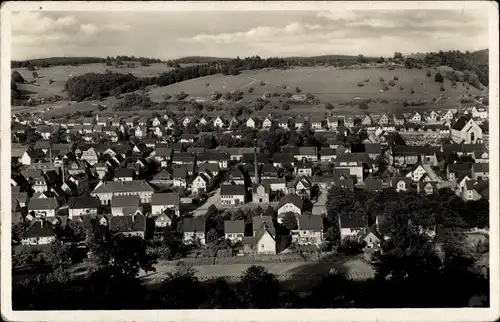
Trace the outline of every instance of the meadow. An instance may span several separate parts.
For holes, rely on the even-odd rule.
[[[239,90],[243,92],[243,99],[238,103],[248,106],[266,93],[277,95],[268,99],[274,106],[267,106],[259,111],[254,111],[253,115],[264,116],[270,113],[295,116],[299,115],[322,116],[331,114],[354,115],[390,113],[398,112],[425,111],[431,109],[445,109],[456,108],[457,102],[461,95],[480,95],[486,92],[472,87],[467,91],[465,83],[457,82],[457,88],[453,88],[450,80],[445,79],[443,85],[446,91],[440,91],[441,84],[434,81],[435,68],[431,70],[431,77],[426,76],[427,69],[385,68],[345,69],[329,67],[298,67],[288,70],[268,69],[245,71],[238,75],[232,76],[217,74],[189,80],[163,87],[152,86],[147,90],[152,101],[161,102],[166,95],[174,96],[182,91],[189,95],[188,99],[207,101],[210,93],[217,91],[221,93]],[[77,66],[57,66],[38,70],[37,85],[21,85],[22,89],[34,92],[39,97],[58,95],[65,97],[64,84],[69,77],[90,73],[104,73],[107,68],[112,72],[131,73],[138,77],[154,76],[173,69],[162,64],[152,64],[146,67],[138,64],[136,68],[123,68],[109,67],[102,63]],[[91,101],[82,103],[59,102],[50,106],[56,108],[49,112],[51,116],[95,109],[95,105],[99,101]],[[290,105],[290,109],[284,110],[278,107],[280,103],[285,102],[290,99],[283,96],[286,92],[295,96],[311,93],[322,103],[331,103],[334,107],[333,111],[327,110],[322,105],[308,104],[298,101]],[[204,115],[213,116],[224,114],[228,117],[236,102],[222,102],[222,107],[210,112],[203,111]],[[373,100],[365,110],[347,103],[357,99]],[[416,107],[403,107],[404,100],[421,100],[429,103]],[[115,112],[124,115],[130,114],[150,115],[155,111],[146,110],[129,112]],[[22,76],[29,81],[33,78],[30,71],[18,69]],[[105,99],[101,103],[111,107],[116,101],[113,96]],[[387,85],[391,80],[395,83],[384,92],[382,79]],[[44,104],[35,109],[39,111],[45,110],[48,105]],[[170,107],[176,112],[175,102]],[[189,108],[184,112],[191,113]],[[437,99],[436,103],[430,102]]]

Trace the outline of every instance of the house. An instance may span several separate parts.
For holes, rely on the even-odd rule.
[[[489,180],[489,163],[474,163],[471,168],[471,172],[472,180]]]
[[[198,217],[188,218],[184,218],[182,223],[183,239],[184,243],[189,244],[194,243],[197,239],[203,246],[206,242],[205,237],[205,219],[203,215]]]
[[[147,203],[151,202],[152,195],[154,190],[146,181],[142,180],[134,180],[132,181],[118,181],[100,182],[94,189],[91,193],[91,196],[96,197],[100,200],[102,204],[110,204],[113,196],[129,196],[136,195],[140,197],[141,203]]]
[[[153,193],[151,203],[151,211],[152,215],[159,215],[168,209],[172,210],[177,218],[180,214],[180,198],[178,193],[173,192],[171,193]]]
[[[45,159],[46,155],[45,154],[42,150],[34,149],[27,149],[23,154],[19,160],[19,162],[23,165],[29,165],[31,164],[39,161]]]
[[[31,226],[24,231],[21,236],[21,241],[22,245],[28,245],[26,246],[35,245],[46,245],[51,243],[56,240],[56,236],[55,232],[52,227],[49,223],[43,220],[35,220],[31,225]]]
[[[413,182],[417,182],[421,180],[422,179],[424,175],[428,175],[427,171],[422,164],[417,164],[413,166],[413,167],[406,175],[406,177],[411,179]]]
[[[98,161],[98,156],[94,148],[92,147],[91,147],[86,150],[83,150],[81,155],[80,160],[85,161],[91,165],[92,165],[96,164],[99,160]]]
[[[387,115],[388,114],[383,113],[385,114],[382,114],[380,118],[378,123],[381,125],[387,125],[389,123],[389,119]]]
[[[124,195],[116,195],[112,197],[111,204],[111,212],[113,216],[123,216],[128,214],[133,213],[137,210],[143,211],[140,205],[140,200],[139,196],[135,195],[130,196]]]
[[[362,125],[368,126],[372,124],[373,122],[372,118],[367,114],[363,117],[363,118],[361,122]]]
[[[393,188],[398,192],[403,191],[408,191],[411,187],[411,178],[409,177],[393,177],[389,178],[389,186]]]
[[[472,164],[470,163],[456,163],[452,164],[447,165],[447,177],[448,181],[452,183],[452,187],[455,187],[464,177],[468,177],[469,181],[472,176],[471,172]]]
[[[228,153],[225,153],[214,150],[210,150],[212,151],[206,151],[199,154],[198,154],[197,158],[197,162],[200,163],[213,163],[218,164],[220,168],[225,169],[228,167],[228,164],[230,160],[230,157]]]
[[[28,213],[36,218],[42,218],[51,217],[55,216],[58,206],[57,202],[55,198],[31,198],[28,203]]]
[[[172,158],[172,164],[180,165],[192,163],[195,163],[195,157],[192,153],[182,152],[174,152]]]
[[[354,118],[352,117],[346,117],[344,122],[344,126],[348,128],[350,128],[354,127],[355,123]]]
[[[420,146],[405,145],[396,145],[388,150],[389,157],[389,161],[395,166],[404,166],[413,165],[418,163],[420,154],[421,148]]]
[[[274,232],[274,228],[269,226],[266,222],[263,222],[255,233],[253,237],[243,237],[243,244],[244,248],[243,252],[249,254],[255,253],[260,254],[276,254],[276,242]]]
[[[172,157],[173,151],[174,150],[170,147],[156,147],[154,155],[154,159],[158,162],[159,162],[161,167],[166,167],[170,162]]]
[[[272,158],[272,162],[273,166],[278,168],[282,168],[288,165],[294,166],[294,161],[295,161],[293,153],[283,153],[279,152],[274,154]]]
[[[246,126],[250,128],[256,128],[256,122],[255,118],[249,117],[247,121],[246,122]]]
[[[38,175],[32,178],[32,188],[35,192],[39,192],[44,193],[42,192],[48,191],[48,181],[45,176],[41,175]]]
[[[220,167],[219,164],[214,163],[210,163],[206,162],[208,163],[198,163],[197,165],[198,173],[203,173],[207,171],[209,171],[214,177],[218,175],[220,171]]]
[[[478,143],[482,141],[483,137],[483,132],[481,128],[472,118],[466,116],[462,116],[454,123],[453,123],[450,129],[451,137],[452,140],[457,143]]]
[[[313,130],[321,130],[323,127],[323,120],[322,118],[314,117],[310,119],[310,123],[312,131]]]
[[[288,184],[288,193],[293,193],[299,196],[303,199],[307,199],[310,198],[312,184],[311,183],[306,177],[297,177],[297,178]]]
[[[378,158],[382,153],[382,148],[380,144],[381,143],[365,143],[364,145],[365,149],[365,153],[367,153],[369,158],[374,160]]]
[[[98,208],[102,203],[96,198],[84,195],[85,196],[74,197],[70,197],[68,205],[68,218],[71,219],[76,216],[97,215]]]
[[[488,163],[489,161],[489,155],[488,151],[474,151],[473,157],[476,163]]]
[[[281,224],[286,213],[293,213],[299,215],[301,214],[303,209],[304,203],[301,197],[295,194],[287,194],[281,199],[277,207],[278,221]]]
[[[454,119],[454,112],[452,110],[448,110],[443,116],[443,120],[450,122]]]
[[[259,183],[255,183],[253,184],[252,185],[252,202],[255,203],[269,203],[269,192],[270,192],[268,187],[266,188],[263,184]]]
[[[187,188],[188,171],[185,167],[176,167],[172,169],[172,185],[175,187],[180,187]]]
[[[262,128],[266,130],[269,130],[271,127],[273,123],[272,117],[268,116],[263,120],[262,124]]]
[[[416,112],[411,116],[410,121],[414,123],[419,123],[423,121],[423,119],[422,115],[421,115],[417,112]]]
[[[286,192],[286,182],[284,178],[281,178],[277,179],[265,179],[261,182],[264,187],[269,187],[269,191],[272,192],[278,192],[276,191]]]
[[[230,242],[235,242],[242,241],[244,236],[245,228],[245,221],[243,220],[227,220],[225,221],[224,222],[224,231],[225,239],[228,239],[232,241]]]
[[[483,107],[478,107],[474,106],[471,111],[471,114],[473,118],[486,119],[488,118],[488,111]]]
[[[298,219],[298,226],[296,238],[294,238],[298,244],[309,244],[318,245],[323,242],[323,220],[321,216],[315,215],[299,215],[297,219]]]
[[[213,178],[211,173],[207,170],[208,171],[198,173],[196,177],[193,181],[191,187],[191,193],[193,194],[197,194],[209,191],[211,183]]]
[[[155,227],[164,227],[171,226],[173,221],[172,222],[171,212],[167,211],[166,212],[162,212],[159,216],[155,218]]]
[[[156,174],[155,174],[150,182],[153,184],[158,185],[168,185],[173,183],[172,175],[171,171],[170,173],[167,169],[162,169]]]
[[[133,181],[135,171],[131,169],[127,168],[120,168],[116,170],[115,169],[113,181]]]
[[[355,176],[358,182],[363,181],[364,175],[364,169],[363,162],[367,156],[366,154],[348,153],[350,154],[338,155],[335,161],[335,169],[349,169],[350,176]]]
[[[339,223],[341,239],[342,240],[346,238],[356,238],[360,232],[365,231],[368,225],[367,219],[365,216],[353,214],[346,214],[339,217]]]
[[[384,183],[383,182],[379,177],[375,177],[371,175],[370,175],[364,180],[363,184],[363,188],[370,191],[375,192],[380,192],[382,191],[384,187]]]
[[[226,122],[226,120],[221,116],[219,116],[214,120],[213,125],[214,127],[218,127],[221,128],[225,126]]]
[[[220,191],[221,204],[226,205],[234,205],[238,206],[238,205],[246,203],[246,190],[244,185],[232,184],[226,184],[221,186]]]
[[[294,156],[295,159],[299,161],[309,161],[314,162],[318,161],[318,152],[316,147],[299,147],[298,152]]]
[[[361,232],[359,236],[359,240],[365,243],[367,248],[376,248],[380,247],[381,242],[384,240],[383,236],[376,229],[372,227],[363,232]]]
[[[430,123],[433,123],[437,121],[439,116],[434,110],[430,112],[427,116],[427,117],[426,121]]]
[[[76,161],[70,161],[68,164],[67,170],[69,175],[76,175],[87,172],[86,171],[86,168],[84,162]]]
[[[294,171],[297,176],[312,176],[313,170],[313,169],[312,165],[305,163],[300,163],[302,164],[298,164],[294,167]]]
[[[439,189],[436,182],[430,181],[419,181],[417,184],[417,191],[420,193],[429,195],[432,194],[437,193]]]
[[[335,116],[332,116],[327,118],[327,125],[328,129],[334,130],[338,127],[339,123],[339,118]]]
[[[325,163],[329,163],[334,162],[337,156],[336,151],[335,149],[331,148],[322,148],[320,152],[320,161]]]
[[[138,236],[142,238],[145,238],[147,226],[146,223],[146,217],[141,214],[133,214],[129,216],[112,216],[109,220],[109,230],[113,232],[122,234],[126,236]]]

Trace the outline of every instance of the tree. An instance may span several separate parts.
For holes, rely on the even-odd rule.
[[[403,57],[402,53],[398,52],[395,52],[393,58],[396,59],[402,59]]]
[[[280,287],[279,282],[275,275],[271,274],[264,267],[255,265],[248,268],[243,274],[240,281],[237,286],[239,296],[244,307],[247,308],[266,309],[279,307],[280,299]]]
[[[39,76],[37,72],[34,71],[32,74],[33,79],[39,78],[37,77]]]
[[[301,93],[301,90],[299,86],[297,86],[296,89],[296,93]]]
[[[426,73],[427,78],[428,77],[431,77],[431,71],[428,70]]]
[[[86,236],[86,230],[82,222],[77,220],[70,220],[69,222],[68,220],[68,225],[71,231],[71,236],[72,234],[73,241],[77,242],[85,240]]]
[[[297,229],[297,219],[294,214],[295,213],[288,212],[290,213],[286,213],[283,218],[283,226],[284,226],[290,230],[294,230]]]
[[[13,71],[11,75],[11,80],[16,83],[25,83],[25,81],[21,74],[17,71]]]
[[[199,307],[203,301],[205,297],[204,289],[198,279],[195,275],[196,271],[190,267],[184,267],[182,266],[177,268],[174,272],[167,273],[162,281],[161,288],[161,296],[162,308],[171,309],[195,309]]]
[[[441,73],[437,72],[435,75],[435,79],[434,77],[435,82],[442,83],[444,82],[444,78]]]
[[[253,93],[254,89],[253,87],[249,87],[248,92],[249,93]]]

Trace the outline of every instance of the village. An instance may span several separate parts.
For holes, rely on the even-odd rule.
[[[487,145],[487,110],[484,105],[475,104],[455,110],[411,114],[347,116],[333,115],[323,118],[295,118],[292,130],[289,119],[282,117],[214,119],[160,115],[150,118],[102,118],[96,113],[91,117],[66,121],[44,120],[38,115],[20,113],[12,115],[12,225],[23,223],[25,228],[15,242],[28,246],[48,244],[56,240],[56,231],[75,221],[86,223],[89,218],[97,218],[100,224],[114,232],[150,239],[161,234],[166,227],[179,227],[185,244],[195,243],[202,247],[218,238],[237,245],[236,255],[277,254],[293,244],[320,246],[325,243],[326,228],[324,224],[328,191],[333,186],[350,190],[365,189],[374,192],[390,189],[432,194],[443,188],[450,188],[465,201],[489,199],[489,153]],[[326,140],[325,146],[280,146],[275,154],[263,153],[259,146],[227,147],[218,143],[211,149],[195,143],[201,140],[214,140],[215,132],[183,133],[175,138],[171,129],[204,126],[208,124],[235,140],[242,140],[241,127],[268,133],[277,129],[321,133]],[[367,247],[376,249],[384,238],[376,223],[370,226],[366,218],[339,218],[340,240],[353,239],[366,242]],[[228,214],[223,224],[223,235],[219,237],[210,236],[205,213],[215,210]],[[32,131],[39,138],[30,145],[19,142],[26,131]],[[366,138],[356,144],[340,139],[364,131]],[[249,220],[235,214],[239,209],[250,210],[261,209]],[[286,242],[277,242],[277,232],[284,223],[288,228]]]

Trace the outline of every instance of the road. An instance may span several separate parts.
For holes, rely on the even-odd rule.
[[[317,215],[327,214],[327,210],[326,206],[327,202],[328,190],[322,188],[320,191],[320,195],[318,199],[313,205],[312,214]]]
[[[198,208],[193,212],[193,216],[203,216],[211,205],[215,205],[217,207],[220,202],[220,188],[219,188],[213,192],[212,196],[209,197],[205,203]]]

